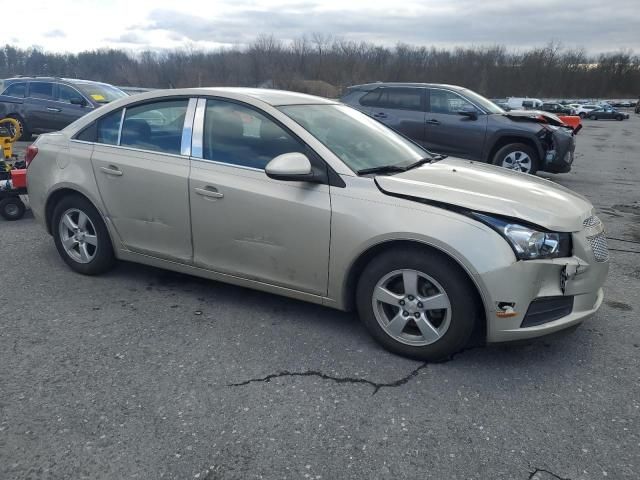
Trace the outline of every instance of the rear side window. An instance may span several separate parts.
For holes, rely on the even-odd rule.
[[[360,104],[364,106],[379,106],[378,103],[381,91],[380,89],[376,89],[376,90],[370,92],[363,96],[360,100]]]
[[[97,123],[97,142],[110,145],[117,145],[121,119],[122,114],[122,110],[117,110],[99,119]]]
[[[18,83],[13,83],[7,87],[7,89],[2,94],[5,95],[20,98],[24,98],[26,91],[26,83],[22,82],[16,82]]]
[[[120,145],[172,154],[180,154],[182,135],[188,102],[188,99],[180,99],[149,103],[131,108],[127,108],[122,129]]]
[[[468,110],[472,109],[477,110],[474,105],[455,93],[444,90],[432,89],[430,95],[430,109],[432,113],[453,114],[457,115],[459,111]]]
[[[277,156],[285,153],[298,152],[304,153],[306,148],[304,144],[295,138],[275,122],[256,110],[235,103],[217,100],[207,100],[205,116],[203,142],[203,158],[209,160],[241,166],[264,169],[267,163]]]
[[[50,82],[31,82],[29,88],[29,97],[34,98],[48,100],[54,100],[53,90],[54,84]]]
[[[382,90],[378,103],[385,108],[411,110],[422,110],[422,103],[423,89],[407,88],[386,88]]]

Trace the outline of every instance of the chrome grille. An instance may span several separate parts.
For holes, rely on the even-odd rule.
[[[589,217],[583,221],[583,226],[586,227],[592,227],[597,225],[601,223],[599,218],[596,216],[593,216]]]
[[[596,235],[591,237],[587,237],[589,241],[596,260],[598,262],[606,262],[609,258],[608,248],[606,238],[604,232],[601,232]]]

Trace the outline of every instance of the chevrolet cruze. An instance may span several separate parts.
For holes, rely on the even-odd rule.
[[[344,310],[355,308],[374,338],[392,352],[427,360],[442,359],[463,348],[474,334],[494,342],[532,338],[577,325],[599,309],[609,264],[603,226],[587,199],[545,179],[476,162],[434,155],[364,113],[330,100],[289,92],[255,89],[213,88],[156,91],[116,101],[83,117],[60,132],[41,135],[27,151],[29,200],[36,218],[52,236],[60,256],[76,272],[92,275],[108,271],[117,259],[137,262],[275,293]]]

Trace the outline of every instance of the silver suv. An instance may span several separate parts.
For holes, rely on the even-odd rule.
[[[444,358],[464,347],[475,332],[491,343],[534,337],[577,325],[600,307],[609,263],[603,227],[588,200],[547,180],[472,161],[450,158],[440,160],[372,118],[350,107],[321,98],[274,90],[213,88],[156,91],[112,102],[57,133],[41,135],[28,152],[28,184],[33,215],[52,235],[61,258],[75,271],[91,275],[105,272],[119,259],[147,264],[275,293],[345,310],[355,308],[373,336],[389,350],[411,357],[432,360]]]

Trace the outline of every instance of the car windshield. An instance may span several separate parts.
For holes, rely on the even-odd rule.
[[[79,88],[82,92],[98,103],[107,103],[128,96],[126,93],[117,88],[110,85],[95,83],[78,83],[74,85]]]
[[[389,166],[406,167],[425,158],[430,158],[430,153],[388,127],[366,115],[348,106],[328,104],[330,105],[292,105],[278,107],[281,111],[291,118],[321,142],[350,168],[355,171]]]
[[[462,89],[461,93],[468,98],[471,102],[476,104],[489,113],[496,114],[505,113],[505,111],[493,102],[486,98],[471,90],[466,89]]]

